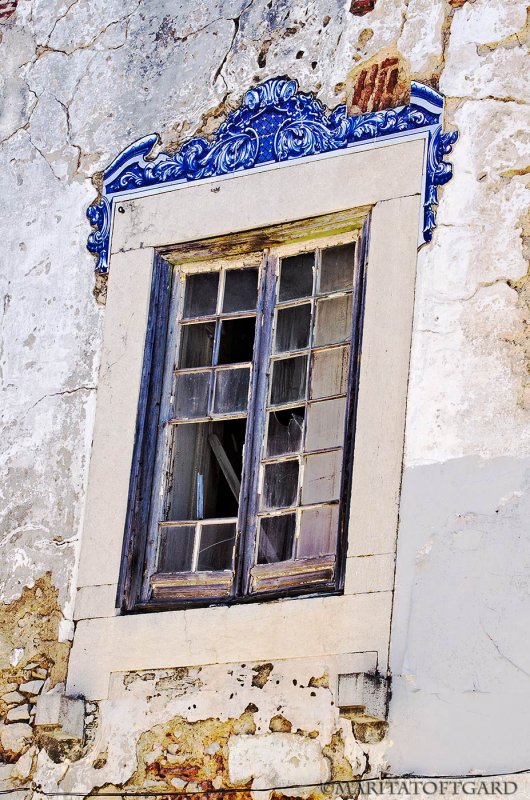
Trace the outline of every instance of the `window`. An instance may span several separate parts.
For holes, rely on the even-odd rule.
[[[123,591],[126,608],[190,603],[208,603],[340,590],[342,581],[345,529],[351,473],[355,388],[360,340],[363,260],[359,238],[360,222],[340,214],[341,233],[329,233],[330,219],[283,227],[280,234],[269,231],[182,246],[159,257],[154,274],[144,376],[144,425],[140,408],[136,460],[131,486]],[[319,226],[319,239],[310,239]]]
[[[269,168],[249,170],[118,198],[112,217],[108,292],[75,605],[76,624],[66,690],[96,700],[108,697],[113,673],[133,670],[270,661],[293,658],[342,659],[343,654],[374,653],[380,673],[387,669],[393,589],[418,237],[424,210],[423,180],[426,148],[425,139],[383,141],[372,148],[347,148],[329,156],[299,159]],[[367,266],[355,276],[363,281],[362,295],[354,285],[354,316],[362,306],[362,359],[353,337],[352,432],[347,439],[350,452],[354,449],[351,487],[344,498],[348,540],[345,552],[345,524],[338,539],[335,584],[328,588],[305,582],[302,586],[277,590],[278,602],[246,602],[275,596],[265,591],[225,598],[172,598],[145,602],[141,593],[147,582],[147,566],[156,575],[157,563],[147,564],[146,555],[157,551],[147,539],[154,475],[167,441],[166,412],[159,404],[172,393],[163,386],[166,353],[175,352],[178,318],[170,316],[170,280],[177,289],[177,271],[211,271],[241,259],[240,266],[260,266],[260,254],[266,247],[280,259],[340,243],[332,238],[348,234],[356,244],[356,263],[363,265],[362,250],[367,252]],[[245,574],[238,543],[235,564],[239,577]],[[363,225],[370,220],[369,247]],[[88,653],[92,667],[86,670]]]

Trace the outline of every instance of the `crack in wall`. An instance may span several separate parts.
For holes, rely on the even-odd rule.
[[[55,397],[66,396],[70,396],[77,393],[81,391],[97,391],[97,386],[83,385],[70,389],[66,389],[51,393],[47,393],[41,397],[30,406],[26,411],[24,415],[25,416],[39,404],[46,399]]]
[[[236,17],[220,16],[180,37],[176,23],[170,38],[179,44],[186,44],[192,39],[199,39],[202,34],[212,34],[220,22],[232,22],[232,27],[226,25],[227,48],[223,39],[223,51],[212,65],[205,59],[213,78],[212,84],[219,78],[223,81],[224,89],[220,86],[221,100],[205,111],[202,107],[196,117],[200,121],[196,124],[192,115],[182,122],[178,134],[166,134],[174,143],[191,131],[208,135],[221,120],[233,104],[233,97],[246,89],[256,64],[259,69],[264,71],[260,78],[269,77],[267,70],[277,70],[279,61],[286,61],[286,71],[290,70],[294,61],[301,72],[301,79],[309,90],[321,91],[321,82],[312,81],[309,66],[316,40],[323,53],[339,53],[344,76],[352,66],[362,65],[373,56],[383,51],[388,45],[378,27],[378,13],[364,18],[368,28],[349,27],[341,22],[341,14],[348,16],[347,9],[322,16],[327,7],[318,9],[323,20],[322,27],[318,34],[311,26],[311,19],[298,19],[291,25],[287,22],[290,12],[289,7],[268,9],[276,13],[276,22],[270,18],[261,26],[242,28],[242,21],[245,25],[255,0],[250,0]],[[58,183],[67,186],[72,178],[60,179],[51,165],[45,148],[32,142],[30,126],[42,97],[46,91],[59,104],[66,121],[66,142],[75,152],[66,156],[72,166],[72,174],[85,178],[83,164],[86,172],[91,171],[92,159],[101,158],[102,152],[110,160],[115,153],[106,152],[109,147],[104,135],[98,138],[99,128],[93,138],[94,144],[92,149],[79,121],[79,110],[72,105],[83,100],[83,92],[95,91],[94,86],[83,85],[87,74],[94,75],[93,66],[100,52],[108,52],[110,58],[130,44],[130,32],[135,15],[139,14],[142,5],[140,1],[133,10],[115,20],[103,20],[103,27],[91,36],[90,40],[71,48],[54,47],[55,36],[60,29],[61,20],[74,18],[79,9],[79,0],[74,0],[53,24],[41,43],[35,45],[36,49],[33,57],[24,63],[22,70],[28,70],[26,85],[28,104],[24,112],[24,122],[0,142],[5,144],[24,131],[31,145],[48,164]],[[177,760],[165,759],[159,754],[146,762],[137,765],[138,773],[148,780],[160,781],[167,788],[193,787],[202,783],[193,772],[198,767],[196,762],[189,758],[189,753],[179,762],[181,752],[169,753],[165,755],[177,756]],[[53,54],[64,56],[68,65],[65,70],[79,70],[79,74],[73,83],[68,95],[64,96],[52,86],[36,90],[35,77],[28,71],[41,59],[49,58]],[[441,35],[442,41],[442,52],[433,70],[426,78],[427,82],[436,87],[446,66],[446,56],[451,34],[451,27],[456,14],[460,13],[455,7],[464,3],[451,2],[444,5],[445,12]],[[35,519],[34,523],[27,522],[16,526],[8,535],[10,541],[20,534],[42,531],[42,541],[49,541],[50,549],[63,550],[74,543],[77,537],[73,536],[61,541],[56,540],[57,532]],[[471,300],[482,290],[503,283],[518,293],[521,304],[525,299],[528,289],[528,274],[515,281],[505,275],[488,281],[480,281],[473,292],[466,297],[443,299],[443,302],[465,303]],[[359,774],[350,755],[345,753],[344,741],[339,734],[337,739],[324,744],[323,750],[327,747],[335,751],[329,757],[332,768],[343,777]],[[288,706],[291,695],[287,695],[285,703],[280,704],[270,719],[267,734],[290,735],[295,725],[294,718]],[[528,32],[528,22],[523,29],[498,41],[476,46],[478,55],[484,57],[496,50],[524,46]],[[96,745],[87,749],[87,758],[93,759],[92,766],[101,776],[108,768],[110,756],[106,742],[98,739]],[[496,96],[492,94],[482,96],[451,96],[452,109],[459,103],[479,103],[489,100],[494,100],[500,103],[514,103],[521,107],[525,104],[524,100],[510,96]],[[21,420],[40,403],[49,398],[70,396],[79,393],[96,391],[96,386],[86,383],[76,387],[48,393],[38,398],[20,416]],[[382,769],[382,763],[376,755],[372,757],[370,748],[359,744],[365,756],[359,755],[361,765],[360,774],[364,777],[375,774]],[[392,33],[392,38],[395,43],[400,39],[407,25],[411,24],[409,12],[410,0],[406,0],[400,8],[401,18]],[[522,179],[528,174],[528,166],[501,171],[500,178],[505,180]],[[193,738],[191,731],[192,722],[182,717],[183,722],[174,725],[172,733],[176,733],[180,724],[184,732],[183,736],[174,738],[176,747],[182,739]],[[79,67],[72,56],[81,51],[91,51],[89,60]],[[106,289],[106,277],[98,276],[95,292],[101,300]],[[119,27],[123,25],[123,42],[119,43],[109,36],[110,43],[105,44],[104,37],[107,33],[119,33]],[[74,771],[66,762],[62,781],[68,790]],[[112,126],[116,137],[123,134],[119,129],[120,119],[105,120],[100,124]],[[190,649],[187,612],[183,612],[185,630],[183,648]],[[101,720],[90,720],[97,732],[94,736],[107,736],[105,729],[99,727]],[[142,76],[131,68],[131,73],[138,84],[138,94],[142,89]],[[205,785],[220,788],[212,782],[217,778],[212,772],[209,778],[204,778]],[[190,60],[186,65],[190,70],[185,79],[198,73]],[[417,330],[434,334],[444,334],[427,326]],[[200,721],[215,727],[221,724],[217,719]],[[349,87],[336,83],[337,92],[348,92]],[[326,52],[325,46],[327,35],[333,43]],[[159,119],[152,119],[152,128],[160,127]],[[309,738],[313,731],[308,730],[299,735]],[[332,92],[333,87],[326,86],[324,74],[324,91]],[[224,776],[226,769],[226,758],[220,770]],[[53,206],[53,193],[46,201]],[[22,273],[27,277],[36,267]],[[141,740],[143,746],[149,737],[145,735]],[[232,78],[231,66],[235,74],[243,77]],[[461,227],[469,226],[467,221],[463,219]],[[456,227],[444,223],[440,228]],[[9,306],[10,299],[6,296],[3,301]],[[498,655],[510,661],[500,650]],[[43,75],[54,75],[51,69]],[[29,19],[34,18],[31,6]],[[133,785],[123,781],[120,786]],[[249,729],[244,735],[253,736]],[[150,753],[142,751],[142,758]],[[497,647],[496,642],[491,638],[493,646]],[[251,711],[249,716],[255,716],[256,712]],[[196,732],[202,727],[197,723]],[[171,17],[168,25],[174,25]],[[309,62],[305,73],[305,61]],[[149,771],[154,777],[146,777]],[[228,87],[231,82],[238,85]],[[144,785],[138,777],[139,785]],[[167,58],[173,57],[171,51]],[[163,114],[159,107],[157,113]],[[514,662],[513,667],[520,669]],[[108,73],[112,75],[111,66]]]

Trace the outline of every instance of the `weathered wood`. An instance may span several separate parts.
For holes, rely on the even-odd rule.
[[[349,391],[347,405],[340,493],[341,500],[340,505],[339,530],[337,541],[337,585],[341,590],[344,585],[347,549],[348,545],[347,536],[351,497],[359,386],[360,367],[361,363],[367,262],[369,249],[371,217],[370,213],[365,220],[356,253],[352,317],[352,328],[348,382]]]
[[[237,522],[237,518],[227,517],[219,517],[215,518],[210,518],[198,520],[180,520],[174,521],[168,520],[159,522],[158,524],[160,528],[169,527],[178,527],[194,525],[200,524],[198,525],[227,524],[231,523],[233,524]]]
[[[268,250],[264,253],[264,261],[261,274],[260,297],[257,320],[255,352],[259,354],[253,373],[249,417],[253,424],[247,426],[246,454],[242,480],[244,492],[240,509],[241,546],[237,556],[237,591],[244,596],[250,589],[250,571],[255,558],[257,523],[259,467],[265,432],[266,406],[269,377],[269,363],[272,346],[272,336],[273,318],[279,260],[277,256],[272,256]]]
[[[343,462],[335,464],[337,491],[332,492],[340,512],[340,532],[337,555],[290,559],[281,563],[255,565],[259,488],[258,479],[267,412],[267,394],[270,374],[277,278],[280,258],[287,254],[312,249],[319,265],[321,252],[314,240],[326,236],[325,245],[355,238],[370,209],[363,208],[280,226],[166,248],[166,261],[160,257],[157,263],[164,265],[164,276],[154,281],[144,369],[135,460],[131,487],[136,486],[128,509],[135,518],[128,538],[123,595],[127,599],[122,610],[145,607],[151,599],[162,603],[219,600],[229,601],[256,593],[274,597],[276,592],[295,595],[305,591],[328,591],[338,589],[344,572],[346,526],[351,478],[362,317],[364,267],[368,236],[366,225],[356,259],[353,290],[328,293],[330,297],[353,296],[352,340],[348,391],[349,401],[345,428],[347,447]],[[174,350],[178,356],[179,342],[170,342],[171,358],[167,358],[162,399],[163,411],[159,414],[162,367],[168,323],[169,294],[166,281],[171,277],[167,260],[183,269],[175,269],[175,281],[184,286],[184,275],[204,270],[219,270],[222,286],[227,261],[232,267],[237,256],[244,266],[256,260],[257,250],[279,245],[280,249],[263,253],[256,313],[256,335],[252,368],[247,430],[241,481],[237,475],[218,436],[213,434],[207,438],[235,498],[241,498],[237,526],[235,576],[231,570],[193,572],[172,574],[156,572],[157,533],[160,528],[190,523],[160,522],[165,517],[164,500],[173,480],[178,480],[178,468],[171,475],[171,426],[183,422],[172,413],[172,378],[175,374]],[[332,400],[325,391],[343,391],[345,364],[338,379],[329,382],[323,373],[321,399]],[[246,418],[247,412],[214,415],[208,408],[209,416],[185,420],[190,423]],[[313,331],[312,341],[299,352],[328,351],[345,346],[341,342],[327,343],[319,339],[316,347]],[[217,366],[221,325],[217,325],[211,371],[212,387],[216,370],[242,365]],[[338,445],[338,441],[326,442],[324,428],[314,446],[313,459],[321,459],[330,444]],[[248,312],[221,313],[223,298],[220,291],[214,320],[255,316]],[[179,292],[172,307],[176,322],[182,316],[176,309],[182,302],[183,292]],[[228,523],[235,520],[223,519],[194,521],[198,530],[203,524]],[[282,308],[308,303],[307,297],[279,304]],[[275,362],[294,357],[291,351],[276,355]],[[204,367],[192,367],[178,372],[204,372]],[[307,385],[311,376],[312,362],[307,358]],[[273,409],[290,408],[294,403],[289,402]],[[161,482],[167,484],[165,495],[160,492]],[[150,517],[149,537],[144,532]],[[264,460],[273,464],[279,457]],[[317,295],[314,284],[312,304]],[[156,471],[156,485],[152,483]]]
[[[366,206],[355,209],[279,225],[186,243],[166,248],[162,251],[167,259],[174,264],[185,264],[190,262],[241,255],[288,243],[293,244],[329,236],[342,234],[361,229],[370,208]]]
[[[230,594],[232,583],[232,572],[228,570],[211,572],[206,571],[191,573],[156,573],[150,577],[153,599],[175,598],[173,599],[226,597]]]
[[[251,572],[253,576],[276,578],[291,575],[297,575],[314,572],[320,570],[326,570],[333,569],[335,564],[335,555],[327,555],[325,556],[314,556],[305,558],[288,560],[280,562],[267,564],[258,564],[252,567]]]
[[[325,556],[280,562],[272,564],[255,565],[251,570],[251,584],[253,592],[267,591],[294,588],[302,586],[312,586],[316,584],[329,583],[334,579],[335,569],[335,556]]]
[[[237,502],[239,502],[241,484],[231,464],[219,438],[216,434],[210,434],[208,437],[208,442],[217,459],[218,463],[229,486]]]
[[[128,508],[126,517],[123,555],[117,595],[117,605],[124,610],[131,610],[139,599],[141,590],[153,484],[153,467],[158,441],[157,437],[168,328],[172,270],[168,262],[157,255],[154,262],[148,323],[145,343],[143,368],[136,425],[135,444],[129,490]]]

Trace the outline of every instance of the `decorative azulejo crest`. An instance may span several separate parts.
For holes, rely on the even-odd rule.
[[[435,224],[435,207],[437,203],[437,187],[447,182],[452,176],[452,166],[442,159],[450,152],[458,133],[442,133],[443,97],[431,88],[412,82],[410,104],[402,107],[348,117],[344,104],[330,112],[322,103],[311,95],[298,92],[297,81],[275,77],[247,91],[240,107],[228,115],[211,140],[198,137],[187,142],[174,154],[161,153],[154,160],[147,157],[159,140],[157,133],[149,135],[128,146],[104,172],[102,193],[87,211],[88,219],[95,230],[89,236],[87,248],[97,256],[97,272],[106,273],[108,269],[108,255],[113,202],[121,197],[148,193],[152,188],[217,176],[264,165],[353,147],[423,133],[427,139],[423,205],[423,241],[430,241]]]

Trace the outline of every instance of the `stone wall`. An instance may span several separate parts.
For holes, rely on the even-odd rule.
[[[526,2],[514,0],[377,0],[286,2],[282,0],[221,0],[209,3],[180,3],[169,0],[22,0],[0,4],[1,106],[0,123],[0,210],[3,220],[0,284],[3,309],[0,354],[2,381],[2,482],[0,507],[1,579],[0,649],[1,777],[9,787],[36,780],[52,791],[88,791],[94,787],[220,788],[228,782],[246,789],[392,772],[504,772],[528,767],[526,727],[530,708],[530,649],[524,631],[530,608],[527,585],[530,557],[528,534],[529,281],[529,28]],[[117,676],[109,700],[87,708],[86,738],[81,751],[55,750],[33,733],[33,708],[36,695],[62,687],[73,629],[72,608],[95,399],[104,307],[94,299],[93,260],[85,249],[88,227],[83,213],[94,196],[99,173],[125,145],[157,130],[165,148],[176,146],[191,135],[212,132],[251,84],[286,73],[331,107],[345,101],[353,114],[404,102],[411,78],[431,84],[446,96],[446,127],[458,129],[453,180],[442,190],[434,239],[419,254],[391,659],[393,682],[389,736],[358,730],[339,716],[325,676],[327,665],[284,663],[216,667]]]

